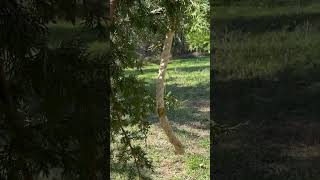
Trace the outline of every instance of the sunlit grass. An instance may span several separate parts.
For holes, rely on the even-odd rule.
[[[182,59],[172,60],[168,65],[166,77],[166,85],[170,85],[174,84],[181,87],[194,86],[201,84],[205,84],[209,82],[209,62],[208,58],[196,58],[194,59]],[[152,84],[153,83],[155,83],[156,77],[157,79],[159,64],[151,64],[151,63],[146,66],[144,66],[142,70],[142,74],[139,75],[139,78],[143,79],[148,82]]]

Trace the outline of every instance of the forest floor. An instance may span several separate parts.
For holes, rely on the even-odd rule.
[[[177,98],[180,105],[168,110],[168,117],[173,127],[174,131],[185,147],[186,151],[184,155],[175,155],[174,148],[169,142],[166,136],[160,126],[156,114],[151,115],[149,119],[151,125],[145,148],[147,155],[152,162],[154,167],[154,172],[147,175],[152,179],[175,180],[205,180],[209,179],[210,173],[210,141],[209,118],[210,109],[209,94],[209,69],[209,57],[204,58],[182,59],[173,60],[169,63],[166,78],[166,93],[170,92]],[[155,92],[155,83],[158,73],[159,64],[150,64],[143,67],[143,72],[138,76],[147,82],[149,87]],[[125,174],[114,174],[112,176],[116,179],[126,179]]]

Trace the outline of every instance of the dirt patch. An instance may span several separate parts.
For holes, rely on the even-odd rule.
[[[190,125],[192,128],[199,129],[208,130],[209,129],[209,125],[210,125],[209,121],[207,122],[202,122],[204,123],[200,122],[191,122]]]
[[[186,179],[190,178],[186,171],[186,163],[183,159],[188,155],[195,155],[199,154],[209,156],[209,149],[202,148],[199,143],[199,139],[209,138],[209,130],[205,130],[197,129],[191,127],[187,125],[181,125],[173,123],[172,124],[175,129],[175,133],[180,136],[182,142],[185,147],[185,155],[174,155],[174,147],[169,143],[165,134],[158,123],[151,126],[149,134],[147,141],[148,146],[147,151],[153,161],[155,168],[155,172],[153,175],[153,179],[168,180],[174,178],[182,178]],[[181,137],[183,135],[179,135],[178,131],[184,131],[182,132],[193,134],[192,136]]]
[[[208,100],[200,100],[198,101],[188,101],[186,102],[187,106],[191,107],[196,108],[200,111],[203,112],[210,112],[210,101]]]
[[[274,121],[270,120],[258,125],[256,124],[249,124],[249,127],[239,129],[235,132],[229,135],[220,136],[219,141],[214,150],[218,165],[215,171],[219,172],[216,176],[220,179],[227,179],[236,174],[240,180],[245,179],[248,174],[252,174],[252,179],[260,179],[262,174],[266,175],[265,179],[277,179],[285,177],[289,177],[294,179],[307,178],[310,174],[313,177],[320,177],[320,169],[318,168],[320,164],[320,145],[319,141],[320,135],[319,131],[317,131],[320,127],[318,122],[311,122],[306,121],[301,118],[289,118],[288,115],[286,120]],[[232,172],[233,173],[225,174],[228,172]]]
[[[292,147],[285,153],[290,157],[291,157],[295,159],[302,160],[311,160],[316,158],[320,158],[320,144],[317,144],[309,146],[298,144],[294,145],[290,146]]]

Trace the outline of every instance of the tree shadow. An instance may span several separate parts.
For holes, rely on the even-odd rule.
[[[134,180],[138,178],[139,176],[136,170],[136,165],[133,163],[127,163],[125,168],[123,165],[124,164],[119,164],[115,162],[112,162],[111,173],[114,174],[121,174],[122,178],[124,178],[130,180]],[[152,180],[152,178],[150,175],[150,170],[145,171],[147,170],[140,169],[140,177],[139,179],[148,180]],[[126,177],[123,177],[124,176]]]
[[[209,101],[209,93],[210,89],[209,87],[209,83],[205,84],[199,84],[196,86],[191,86],[181,87],[176,84],[171,84],[166,86],[166,92],[167,92],[171,91],[172,93],[182,104],[177,107],[173,108],[167,110],[167,115],[170,121],[175,123],[179,125],[187,125],[193,122],[208,122],[209,120],[207,116],[207,112],[203,112],[198,109],[198,107],[192,106],[196,102],[205,101],[205,102]],[[153,125],[153,123],[158,123],[158,119],[156,114],[154,114],[150,117],[150,121]]]
[[[205,71],[210,69],[211,68],[206,65],[204,65],[202,66],[186,67],[176,67],[178,68],[172,67],[168,67],[168,69],[171,69],[177,72],[194,72]]]
[[[209,69],[208,65],[189,67],[172,67],[169,65],[167,69],[168,70],[172,70],[178,72],[191,72],[200,71],[209,70]],[[142,69],[141,74],[156,73],[157,73],[157,70],[155,73],[155,70],[153,69]],[[167,73],[170,74],[170,73],[171,72]],[[157,76],[153,77],[156,78],[156,77]]]
[[[282,30],[293,31],[297,26],[306,22],[307,21],[312,24],[316,26],[315,28],[320,29],[319,23],[320,19],[320,13],[313,12],[307,13],[297,13],[299,12],[291,14],[285,15],[278,15],[278,14],[266,16],[260,16],[244,17],[240,16],[228,19],[220,18],[218,14],[216,18],[212,18],[211,23],[215,25],[214,28],[214,32],[218,34],[219,37],[223,35],[226,30],[230,31],[228,32],[234,31],[249,32],[257,34],[260,33],[276,31]]]
[[[211,117],[218,123],[230,126],[249,121],[248,125],[240,128],[228,135],[215,136],[215,141],[211,153],[215,165],[212,172],[217,179],[222,180],[229,180],[233,179],[242,180],[251,180],[292,179],[296,180],[311,179],[320,179],[320,145],[320,119],[320,112],[318,111],[320,94],[320,67],[314,67],[312,69],[306,70],[304,74],[296,75],[290,66],[273,76],[278,80],[263,79],[261,78],[251,79],[227,80],[225,81],[216,79],[211,85],[211,96],[215,106]]]
[[[175,132],[180,135],[185,136],[188,138],[193,139],[199,139],[200,136],[196,134],[183,129],[179,129],[174,127],[173,129],[174,131]]]
[[[190,125],[194,122],[204,123],[204,126],[199,125],[198,128],[209,129],[208,120],[209,122],[208,112],[204,112],[200,111],[198,107],[200,103],[198,102],[205,102],[203,106],[209,106],[209,99],[210,87],[209,82],[203,82],[192,85],[184,85],[180,83],[168,83],[171,82],[180,82],[179,78],[170,76],[170,71],[176,71],[186,73],[198,72],[205,71],[209,71],[210,69],[209,65],[205,65],[186,67],[183,66],[179,67],[174,67],[169,65],[168,68],[169,71],[166,78],[166,82],[165,93],[171,92],[173,96],[175,96],[181,104],[180,106],[173,108],[167,109],[167,115],[170,121],[178,125]],[[152,96],[155,96],[156,88],[156,75],[152,80],[148,81],[148,88]],[[156,112],[149,117],[149,121],[152,125],[159,122]],[[145,69],[142,73],[144,74],[149,73],[154,73],[156,69]],[[196,61],[194,59],[191,61],[188,59],[180,59],[176,60],[173,60],[177,63],[185,61],[189,61],[191,62]],[[197,61],[208,61],[208,57],[204,57],[202,58],[197,58]]]

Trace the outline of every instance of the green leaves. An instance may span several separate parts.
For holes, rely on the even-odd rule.
[[[165,96],[164,98],[165,104],[165,108],[166,106],[167,110],[175,109],[179,107],[180,105],[181,107],[181,103],[171,92],[170,90]]]
[[[192,4],[188,10],[189,15],[191,16],[190,21],[190,23],[186,37],[189,45],[189,49],[192,50],[206,52],[210,52],[210,43],[209,14],[210,10],[209,9],[209,2],[205,0],[194,0]]]

